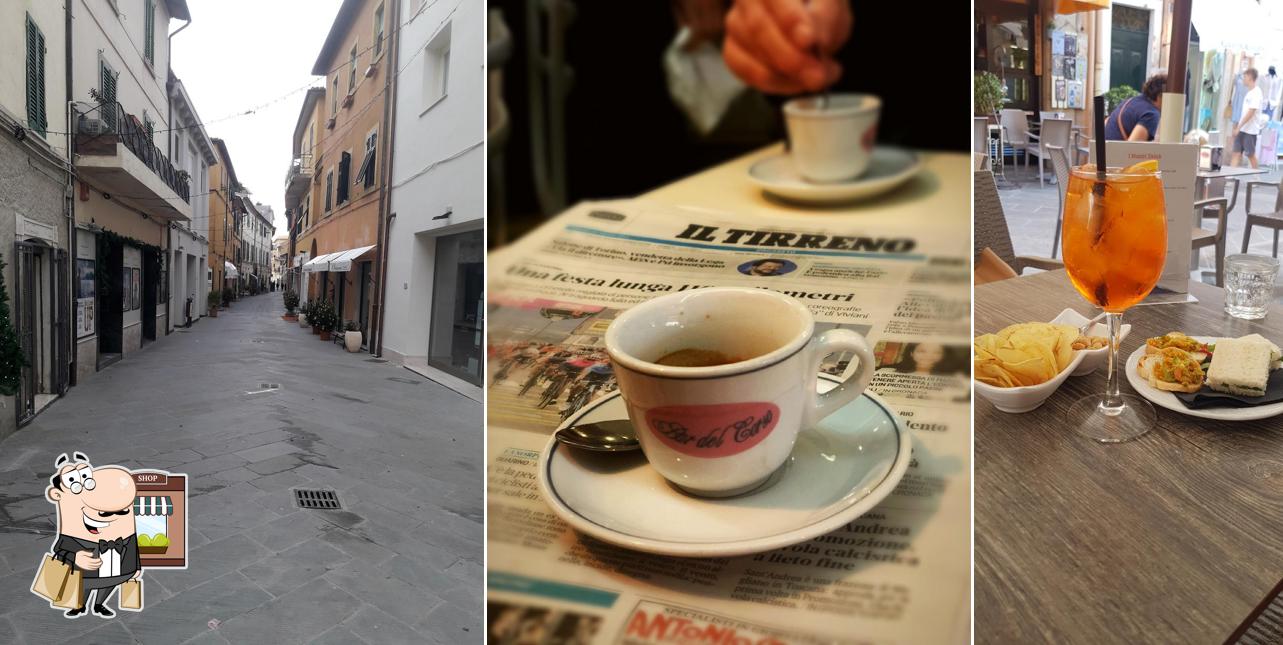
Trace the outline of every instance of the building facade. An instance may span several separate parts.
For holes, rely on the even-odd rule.
[[[192,220],[171,223],[164,269],[167,274],[170,293],[167,333],[175,327],[188,326],[204,314],[205,294],[210,290],[206,268],[208,260],[209,170],[217,161],[213,143],[206,132],[182,82],[171,73],[169,77],[170,120],[174,125],[170,140],[174,166],[189,177],[192,211]]]
[[[299,233],[296,248],[310,258],[300,267],[307,276],[307,299],[324,298],[334,303],[342,321],[355,321],[367,346],[371,348],[371,322],[377,312],[375,297],[381,254],[379,243],[386,200],[385,105],[395,71],[390,63],[392,15],[397,0],[344,0],[314,66],[313,73],[326,79],[313,162],[316,178],[313,184],[309,224]]]
[[[484,115],[475,108],[485,101],[484,75],[475,72],[484,68],[485,5],[463,2],[456,7],[405,1],[400,8],[399,23],[406,24],[397,39],[397,68],[405,68],[398,78],[395,90],[391,175],[391,217],[387,232],[387,257],[381,349],[386,356],[422,373],[443,372],[475,385],[481,385],[484,301],[484,238]],[[423,14],[409,21],[422,8]]]
[[[241,200],[237,194],[240,188],[227,146],[222,139],[213,138],[218,163],[211,168],[209,174],[210,188],[207,238],[209,245],[208,259],[211,290],[226,294],[224,298],[234,297],[239,281],[239,270],[234,263],[239,245],[239,227],[240,213],[243,209]]]
[[[0,257],[4,261],[3,279],[11,304],[11,321],[28,364],[22,371],[19,390],[5,414],[0,414],[0,439],[24,424],[69,387],[72,358],[69,343],[74,321],[69,307],[72,285],[69,269],[69,181],[67,148],[66,35],[63,4],[22,0],[0,3],[0,130],[0,178],[0,240]]]
[[[302,265],[311,259],[300,240],[304,235],[310,241],[313,223],[313,195],[320,177],[317,167],[317,155],[326,89],[314,88],[307,90],[293,136],[292,163],[287,173],[285,200],[290,260],[286,275],[286,287],[300,295],[301,302],[305,302],[310,294],[309,282],[312,272],[302,272]]]
[[[75,135],[71,140],[77,176],[75,214],[75,271],[85,289],[93,281],[94,331],[76,339],[77,377],[84,377],[142,347],[168,328],[169,296],[165,274],[170,225],[191,222],[192,214],[190,177],[179,172],[170,160],[168,69],[170,19],[191,20],[185,2],[144,0],[136,8],[117,1],[72,0],[71,106]],[[90,297],[78,293],[76,318],[83,318]]]

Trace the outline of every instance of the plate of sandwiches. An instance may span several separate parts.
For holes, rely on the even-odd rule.
[[[1283,353],[1275,343],[1257,334],[1237,338],[1188,336],[1180,332],[1172,332],[1148,340],[1128,357],[1125,368],[1127,379],[1137,393],[1158,406],[1195,417],[1229,421],[1257,420],[1283,414]]]

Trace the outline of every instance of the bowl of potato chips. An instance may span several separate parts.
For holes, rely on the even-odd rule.
[[[980,335],[973,342],[973,375],[976,393],[990,401],[1000,410],[1011,413],[1027,412],[1037,408],[1070,376],[1091,372],[1098,366],[1097,355],[1108,354],[1107,340],[1100,336],[1085,336],[1079,333],[1079,327],[1089,320],[1067,309],[1055,321],[1047,323],[1038,322],[1013,324],[996,333]]]

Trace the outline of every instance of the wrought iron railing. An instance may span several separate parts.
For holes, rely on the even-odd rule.
[[[310,178],[314,171],[312,160],[313,156],[310,154],[303,154],[292,159],[290,169],[287,175],[287,186],[297,177],[301,177]]]
[[[184,172],[177,170],[163,153],[154,143],[143,123],[135,116],[126,112],[119,103],[102,103],[99,107],[89,113],[80,116],[78,122],[79,134],[92,136],[113,135],[159,177],[185,202],[190,203],[190,177]]]

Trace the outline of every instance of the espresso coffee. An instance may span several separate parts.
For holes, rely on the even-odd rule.
[[[666,366],[683,367],[705,367],[721,365],[739,362],[746,359],[739,357],[733,357],[718,351],[694,348],[686,348],[669,353],[657,359],[655,363]]]

